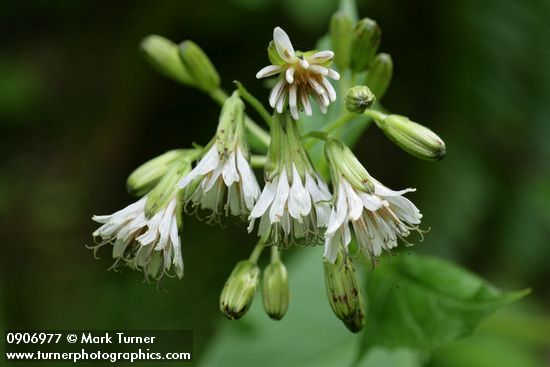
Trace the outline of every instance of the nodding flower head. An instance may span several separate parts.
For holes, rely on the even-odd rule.
[[[181,224],[180,212],[178,202],[178,191],[177,182],[191,169],[189,161],[176,161],[151,192],[136,202],[110,215],[93,215],[93,220],[103,225],[93,233],[97,245],[90,247],[96,251],[101,247],[109,244],[113,245],[113,257],[116,261],[112,268],[117,269],[126,266],[143,271],[147,279],[159,280],[164,274],[169,274],[173,271],[179,278],[183,277],[184,270],[179,231]]]
[[[322,242],[322,233],[319,227],[326,227],[330,209],[329,202],[331,195],[325,182],[315,170],[302,144],[296,124],[286,113],[282,115],[275,115],[273,119],[271,141],[265,171],[265,186],[249,217],[250,221],[249,232],[253,230],[256,219],[260,218],[259,235],[267,245],[276,245],[284,247],[291,245],[313,245]]]
[[[405,239],[413,231],[423,232],[417,227],[421,221],[422,215],[415,205],[402,195],[415,189],[409,189],[394,191],[386,187],[369,175],[347,146],[339,140],[331,139],[326,143],[325,152],[331,168],[331,173],[335,194],[335,199],[325,235],[325,256],[329,261],[334,262],[341,247],[346,251],[351,240],[351,229],[353,229],[359,247],[365,254],[373,259],[381,255],[382,250],[389,250],[397,246],[399,238],[407,245],[413,245]]]
[[[337,80],[341,77],[336,71],[330,69],[334,56],[333,52],[328,50],[303,52],[295,51],[287,34],[282,28],[276,27],[273,33],[273,41],[270,45],[268,51],[272,65],[266,66],[255,75],[258,79],[279,74],[279,79],[271,91],[269,102],[272,108],[275,108],[277,112],[282,113],[284,108],[288,104],[292,117],[297,120],[299,116],[298,111],[303,109],[308,116],[312,116],[312,108],[309,100],[310,94],[316,100],[322,112],[326,113],[329,103],[336,101],[336,92],[327,77]]]
[[[184,189],[185,195],[185,207],[194,210],[198,207],[211,212],[209,220],[217,220],[223,214],[227,216],[232,215],[246,218],[252,209],[260,193],[260,189],[249,162],[249,149],[244,134],[244,104],[235,93],[225,103],[222,110],[216,135],[203,152],[202,158],[193,170],[181,180],[180,187]]]

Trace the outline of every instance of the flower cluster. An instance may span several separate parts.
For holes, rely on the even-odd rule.
[[[271,318],[280,320],[287,311],[290,297],[288,273],[281,259],[281,250],[295,246],[324,245],[323,265],[327,292],[333,313],[353,332],[359,332],[365,324],[365,309],[349,248],[354,239],[363,256],[374,260],[400,243],[412,245],[408,238],[412,232],[420,232],[421,212],[405,195],[414,189],[391,190],[372,177],[347,145],[346,126],[351,116],[366,123],[369,118],[400,148],[417,157],[429,160],[440,159],[445,153],[445,143],[431,130],[402,116],[385,114],[376,108],[391,79],[392,63],[388,54],[377,54],[381,31],[371,19],[360,20],[352,31],[352,19],[340,13],[331,23],[331,44],[343,54],[336,62],[339,71],[351,76],[337,87],[345,92],[345,102],[333,104],[338,94],[328,78],[339,80],[340,74],[331,68],[335,55],[332,50],[296,52],[287,34],[279,27],[275,28],[267,53],[272,64],[258,71],[257,78],[279,75],[269,95],[269,104],[274,110],[272,115],[237,81],[238,89],[228,97],[220,87],[220,77],[205,53],[194,42],[186,41],[177,46],[159,36],[147,37],[142,47],[153,66],[176,81],[202,90],[221,103],[222,107],[215,134],[205,147],[172,150],[142,165],[128,177],[128,191],[142,198],[114,214],[93,217],[101,226],[93,233],[96,243],[94,250],[111,244],[116,269],[126,266],[143,271],[147,278],[159,279],[165,274],[174,274],[181,278],[184,270],[180,235],[183,212],[199,213],[206,212],[208,221],[214,223],[233,217],[249,221],[248,232],[256,230],[259,240],[249,258],[239,262],[224,285],[220,300],[220,310],[230,319],[238,319],[246,313],[261,282],[264,309]],[[310,97],[314,99],[324,114],[330,106],[332,122],[320,120],[306,126],[299,119],[301,109],[310,117],[313,113]],[[269,134],[245,114],[245,101],[254,108],[270,127]],[[257,261],[266,247],[271,248],[271,262],[262,272]],[[263,189],[257,179],[253,168],[263,168]],[[305,138],[319,138],[324,145],[324,161],[321,147]],[[364,81],[359,85],[349,85],[354,78]]]

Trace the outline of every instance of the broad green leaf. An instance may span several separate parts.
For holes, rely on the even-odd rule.
[[[380,266],[367,276],[367,325],[363,334],[362,348],[363,352],[376,344],[390,348],[399,347],[409,347],[422,351],[426,351],[468,335],[474,331],[480,321],[499,308],[526,295],[529,291],[512,292],[508,293],[500,291],[481,278],[447,261],[430,257],[403,253],[397,258],[393,258],[386,264]]]
[[[543,367],[547,366],[542,357],[537,358],[535,353],[524,345],[501,337],[485,335],[476,335],[450,344],[436,350],[433,355],[427,367],[491,367],[495,366],[502,367]]]

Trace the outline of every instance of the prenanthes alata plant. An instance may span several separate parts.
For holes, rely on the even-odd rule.
[[[245,315],[252,303],[258,287],[262,287],[263,307],[269,318],[280,320],[287,312],[290,303],[289,274],[281,258],[281,250],[296,245],[324,245],[325,282],[330,304],[336,316],[353,332],[359,332],[365,325],[365,309],[350,248],[354,237],[361,252],[357,259],[376,258],[398,246],[399,241],[410,246],[409,234],[419,230],[422,216],[416,206],[403,195],[414,189],[393,191],[372,177],[348,147],[372,121],[398,146],[416,157],[432,160],[441,158],[445,153],[445,143],[429,129],[402,116],[387,113],[380,103],[392,78],[393,62],[389,55],[378,52],[382,33],[376,22],[367,18],[355,22],[353,13],[342,9],[331,19],[329,40],[333,50],[296,51],[285,31],[276,26],[267,52],[271,63],[256,74],[257,78],[279,76],[268,97],[271,112],[238,81],[236,91],[229,95],[221,88],[222,82],[219,74],[205,52],[194,42],[187,40],[178,45],[160,36],[149,36],[141,44],[142,51],[155,69],[178,83],[201,90],[222,106],[215,135],[205,147],[190,149],[175,149],[147,162],[131,174],[127,183],[130,192],[142,198],[112,215],[92,217],[103,225],[93,233],[97,243],[95,249],[112,244],[116,268],[127,266],[144,271],[148,278],[159,279],[167,272],[183,277],[183,264],[180,235],[183,207],[189,212],[206,211],[211,222],[218,222],[222,216],[249,219],[248,232],[257,231],[259,239],[249,258],[239,262],[227,280],[220,297],[220,311],[230,319],[238,319]],[[256,111],[269,127],[269,132],[245,114],[245,102]],[[265,247],[271,248],[271,263],[261,271],[258,261]],[[253,168],[264,170],[263,186],[257,180]],[[310,98],[317,102],[322,114],[315,114]],[[315,138],[324,144],[325,160],[319,145],[309,139]],[[310,117],[300,122],[300,110]],[[337,101],[337,97],[345,97],[345,103]],[[329,176],[333,194],[327,184]]]
[[[269,47],[268,54],[272,65],[266,66],[256,74],[257,79],[280,74],[279,79],[271,91],[268,104],[280,114],[287,102],[293,118],[297,120],[299,117],[298,110],[303,109],[308,116],[312,116],[312,109],[308,96],[313,96],[323,113],[326,113],[328,105],[336,100],[336,91],[326,77],[338,80],[341,76],[329,67],[333,60],[334,54],[331,50],[302,52],[295,51],[287,34],[282,28],[276,27],[273,32],[273,41]]]

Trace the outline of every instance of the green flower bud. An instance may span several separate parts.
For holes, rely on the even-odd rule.
[[[165,38],[157,35],[151,35],[142,40],[140,48],[148,62],[159,72],[172,79],[185,85],[190,85],[194,87],[195,83],[193,78],[180,59],[177,45]]]
[[[235,144],[242,144],[246,142],[244,138],[245,132],[244,130],[245,108],[244,102],[239,97],[238,92],[234,92],[231,96],[227,98],[222,107],[216,134],[215,138],[217,143],[219,154],[222,156],[234,150]],[[247,152],[249,149],[243,149],[243,152]],[[209,151],[208,147],[205,151]]]
[[[373,179],[346,144],[339,140],[334,138],[329,138],[325,144],[325,154],[329,162],[332,173],[333,182],[336,186],[339,181],[334,178],[343,176],[356,190],[369,193],[374,193],[374,186]],[[335,187],[335,192],[337,191]]]
[[[354,332],[355,329],[357,313],[361,310],[362,304],[359,286],[354,266],[349,259],[344,259],[341,250],[334,264],[324,258],[323,263],[327,295],[330,305],[336,317],[343,321],[350,330]]]
[[[271,319],[279,320],[283,318],[289,306],[290,294],[289,285],[286,267],[284,265],[281,261],[276,261],[267,266],[264,271],[262,289],[264,309]]]
[[[391,56],[389,54],[381,53],[374,58],[369,67],[368,72],[366,78],[366,83],[377,98],[381,100],[385,93],[390,83],[392,78],[393,68],[393,64]]]
[[[346,93],[346,97],[345,101],[347,110],[353,113],[362,114],[366,109],[371,107],[374,103],[376,99],[375,95],[371,91],[368,86],[356,86],[349,89]]]
[[[446,155],[446,147],[444,141],[436,134],[426,127],[410,120],[407,117],[398,115],[389,115],[382,119],[375,119],[376,123],[383,131],[387,137],[406,152],[418,158],[429,160],[440,160]]]
[[[332,49],[335,54],[334,62],[340,71],[344,70],[349,67],[351,50],[351,44],[353,29],[353,20],[343,11],[338,11],[332,16],[330,24],[330,36]]]
[[[153,188],[166,173],[174,162],[183,159],[186,155],[188,151],[181,149],[169,151],[146,162],[133,171],[127,179],[127,188],[130,193],[139,196],[143,196]]]
[[[220,297],[220,310],[228,319],[240,319],[248,310],[252,304],[260,276],[260,269],[255,263],[249,260],[243,260],[236,265],[225,284]]]
[[[220,87],[220,78],[215,68],[208,57],[198,45],[191,41],[185,41],[179,44],[179,54],[182,62],[185,67],[193,77],[196,85],[198,88],[208,93],[212,92]]]
[[[351,332],[356,333],[360,332],[364,327],[366,323],[365,312],[365,308],[363,300],[360,293],[358,296],[358,306],[355,313],[354,317],[346,320],[342,320],[344,324]]]
[[[369,65],[376,54],[381,40],[381,30],[376,21],[368,18],[364,18],[358,22],[355,28],[352,42],[351,55],[351,66],[353,71],[358,72],[364,71]]]
[[[178,184],[181,179],[191,170],[191,160],[175,161],[168,170],[148,195],[145,207],[145,215],[148,219],[152,217],[172,199],[179,189]]]

